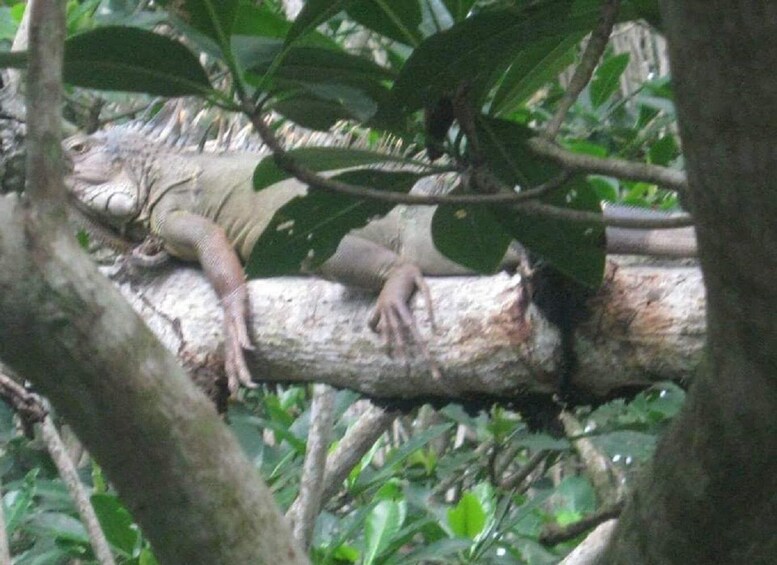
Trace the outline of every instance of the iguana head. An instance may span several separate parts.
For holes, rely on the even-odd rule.
[[[89,135],[77,134],[66,139],[63,146],[70,165],[66,182],[73,202],[80,211],[100,222],[111,226],[123,232],[132,224],[139,221],[145,206],[149,191],[147,167],[143,166],[143,160],[132,156],[132,144],[125,138],[120,139],[109,133],[100,132]]]

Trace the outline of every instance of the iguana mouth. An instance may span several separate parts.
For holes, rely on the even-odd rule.
[[[98,222],[93,218],[89,214],[80,204],[77,198],[72,196],[68,200],[68,217],[80,228],[87,232],[89,235],[105,245],[120,253],[127,253],[133,248],[133,244],[121,235],[117,228]]]
[[[72,175],[73,179],[81,183],[93,185],[105,184],[111,180],[110,177],[96,173],[88,174],[90,173],[85,174],[80,171],[77,175]]]

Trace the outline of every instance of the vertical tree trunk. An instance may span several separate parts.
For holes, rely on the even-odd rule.
[[[623,515],[603,563],[675,563],[773,563],[777,555],[777,436],[774,431],[777,409],[777,153],[777,3],[758,0],[662,0],[662,10],[669,43],[680,125],[691,188],[689,201],[697,222],[700,257],[707,287],[708,361],[693,387],[684,409],[662,441],[652,464]]]

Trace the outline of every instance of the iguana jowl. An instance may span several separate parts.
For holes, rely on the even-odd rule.
[[[116,129],[89,135],[77,135],[67,139],[64,146],[73,166],[67,183],[76,207],[96,221],[137,242],[151,236],[159,239],[165,251],[181,259],[199,262],[220,300],[224,311],[226,373],[233,393],[239,385],[254,386],[242,351],[251,347],[246,324],[247,292],[241,262],[247,260],[255,243],[278,209],[293,198],[305,194],[307,187],[293,178],[256,192],[252,188],[252,175],[258,160],[256,154],[213,154],[179,151],[151,142],[138,133]],[[422,343],[407,302],[417,289],[429,296],[423,275],[463,275],[471,272],[438,253],[431,239],[432,207],[398,207],[386,216],[346,235],[334,255],[317,270],[322,276],[347,284],[379,291],[376,310],[369,324],[401,351],[404,347],[404,332]],[[695,255],[695,239],[692,228],[668,230],[607,230],[607,248],[610,252],[652,255],[686,256]],[[626,208],[606,207],[605,215],[619,217],[645,213]],[[503,260],[503,268],[515,266],[520,257],[511,250]]]

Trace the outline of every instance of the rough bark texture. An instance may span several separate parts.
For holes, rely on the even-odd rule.
[[[42,240],[30,235],[30,218],[20,206],[12,207],[8,198],[0,198],[0,358],[41,389],[76,431],[103,468],[153,544],[157,556],[165,564],[303,563],[305,557],[290,544],[290,533],[271,496],[210,403],[187,380],[175,358],[163,348],[124,301],[96,271],[69,234],[49,240],[45,231]]]
[[[381,339],[366,326],[375,301],[374,296],[321,280],[306,278],[279,278],[249,282],[254,351],[249,353],[257,379],[296,382],[325,382],[334,386],[357,390],[373,398],[422,399],[430,397],[452,400],[486,398],[519,401],[533,394],[554,394],[558,384],[558,333],[533,308],[523,311],[519,278],[503,274],[492,277],[432,277],[428,279],[435,305],[436,329],[430,327],[423,303],[416,298],[414,309],[422,334],[444,377],[435,381],[419,352],[411,349],[410,360],[389,356]],[[681,381],[690,377],[700,360],[705,333],[704,296],[699,268],[682,262],[622,263],[612,268],[606,285],[597,299],[590,321],[577,333],[580,364],[575,380],[576,386],[599,398],[627,388],[642,387],[664,380]],[[120,290],[163,342],[192,368],[221,369],[217,353],[221,340],[220,310],[213,292],[198,270],[179,266],[159,273],[150,273],[132,283],[121,283]]]
[[[207,400],[188,382],[174,357],[170,355],[112,287],[96,271],[64,224],[60,121],[61,66],[65,21],[64,4],[58,0],[40,0],[31,4],[28,109],[27,199],[0,196],[0,359],[40,388],[77,432],[115,486],[152,543],[161,564],[306,563],[305,557],[295,546],[269,492]]]
[[[696,380],[685,407],[661,443],[652,464],[622,517],[610,548],[602,562],[629,564],[773,563],[777,554],[777,437],[773,431],[777,407],[777,220],[777,74],[777,3],[759,1],[664,0],[662,7],[670,49],[682,138],[689,176],[691,205],[696,218],[701,262],[707,288],[708,361]]]

